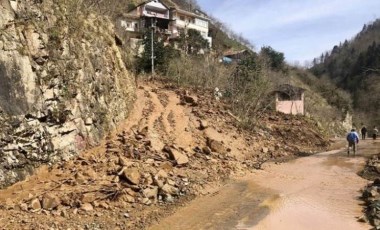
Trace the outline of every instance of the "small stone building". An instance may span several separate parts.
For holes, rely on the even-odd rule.
[[[303,115],[305,113],[304,108],[304,95],[305,89],[298,87],[293,86],[289,84],[284,84],[279,86],[275,92],[275,110],[286,114],[292,114],[294,115],[299,114]]]

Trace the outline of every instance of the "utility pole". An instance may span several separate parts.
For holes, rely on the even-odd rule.
[[[155,23],[153,17],[151,19],[151,73],[153,77],[155,73],[155,69],[154,64],[155,66],[154,59],[155,59],[154,52],[154,37]]]

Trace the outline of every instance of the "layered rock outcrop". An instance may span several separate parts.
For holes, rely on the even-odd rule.
[[[105,17],[91,13],[80,1],[70,0],[66,1],[50,0],[39,1],[33,0],[16,1],[0,0],[0,188],[22,179],[33,171],[36,166],[45,163],[68,159],[90,145],[96,145],[104,134],[113,129],[117,123],[126,117],[134,99],[134,76],[128,72],[123,63],[120,50],[115,41],[115,33],[112,23]]]

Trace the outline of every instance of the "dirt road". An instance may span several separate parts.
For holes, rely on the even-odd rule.
[[[369,229],[370,225],[357,222],[357,218],[362,215],[362,209],[361,202],[358,198],[360,191],[368,182],[356,174],[363,168],[365,161],[365,156],[380,152],[380,143],[369,140],[361,143],[359,149],[360,155],[355,157],[347,157],[346,153],[341,150],[320,153],[313,156],[301,158],[290,162],[278,165],[273,163],[265,164],[264,169],[224,187],[219,191],[208,196],[197,199],[184,208],[162,221],[157,226],[152,226],[151,230],[166,229],[257,229],[261,230],[268,229],[346,229]]]

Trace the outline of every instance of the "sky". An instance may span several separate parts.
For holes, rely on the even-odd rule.
[[[255,47],[257,51],[263,46],[270,46],[276,50],[284,53],[287,62],[291,64],[304,64],[316,57],[319,57],[323,52],[331,50],[333,46],[352,38],[363,28],[363,25],[373,21],[380,16],[380,0],[196,0],[202,9],[225,24],[236,33],[242,35],[250,41]]]

